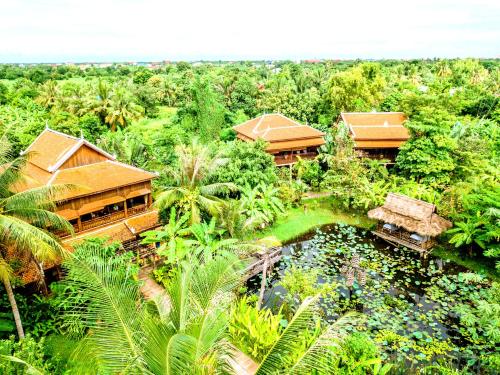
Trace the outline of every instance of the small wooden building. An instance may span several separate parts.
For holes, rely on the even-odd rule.
[[[237,138],[247,142],[251,142],[261,139],[268,143],[266,151],[274,156],[276,165],[281,166],[290,165],[298,161],[298,155],[303,159],[314,159],[318,154],[318,147],[325,144],[324,133],[310,126],[299,123],[280,114],[265,114],[233,127],[237,134]]]
[[[14,187],[18,191],[36,187],[60,184],[70,184],[76,187],[65,192],[62,200],[58,202],[56,212],[72,224],[75,234],[59,233],[64,246],[68,248],[86,238],[97,237],[105,237],[112,241],[120,241],[126,249],[137,248],[140,239],[138,234],[158,226],[158,212],[151,209],[152,203],[151,181],[156,174],[120,162],[113,156],[84,139],[71,136],[46,128],[23,153],[30,152],[30,158],[23,171],[26,177],[23,182]]]
[[[386,198],[384,205],[368,212],[368,217],[379,221],[377,228],[373,233],[378,236],[391,243],[398,244],[420,252],[426,253],[435,245],[435,238],[446,230],[452,227],[452,223],[439,216],[435,213],[436,209],[435,205],[400,194],[389,193]]]
[[[409,131],[404,127],[404,123],[407,119],[406,115],[401,112],[342,112],[341,119],[348,128],[351,136],[354,142],[354,148],[359,156],[374,159],[384,159],[389,160],[389,164],[394,163],[398,150],[403,143],[409,139]]]

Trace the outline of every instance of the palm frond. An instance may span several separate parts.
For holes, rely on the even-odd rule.
[[[207,185],[200,187],[200,190],[201,194],[205,195],[214,196],[220,194],[229,194],[229,193],[238,191],[239,189],[237,185],[233,183],[225,182],[227,183],[215,183]]]
[[[38,261],[50,260],[54,260],[65,253],[64,249],[57,238],[42,230],[22,220],[12,216],[0,215],[0,242],[9,246],[14,246],[19,252],[32,252],[35,257]]]
[[[88,243],[83,252],[76,251],[64,265],[68,271],[67,278],[62,282],[72,290],[78,291],[67,296],[66,303],[69,307],[68,312],[64,315],[70,325],[75,320],[88,329],[89,334],[75,353],[76,358],[86,354],[84,346],[90,345],[94,348],[100,365],[104,373],[142,372],[144,368],[142,347],[141,343],[145,339],[141,327],[144,317],[143,303],[141,302],[138,283],[132,280],[129,265],[112,257],[107,258],[103,257],[101,245],[97,243]]]
[[[335,349],[339,347],[342,341],[348,333],[347,327],[358,325],[364,317],[360,314],[354,313],[349,313],[340,318],[334,323],[329,325],[325,332],[320,335],[302,355],[298,357],[294,364],[287,370],[287,374],[292,375],[299,375],[316,371],[320,374],[331,374],[337,367],[336,362],[328,359],[335,354]]]
[[[162,192],[157,196],[154,204],[158,209],[162,210],[167,209],[187,195],[188,192],[182,188],[172,188]]]
[[[314,324],[314,319],[313,319],[317,312],[317,303],[319,296],[306,298],[304,301],[299,307],[280,337],[272,347],[261,363],[255,375],[261,375],[281,373],[283,366],[283,358],[293,352],[296,343],[296,339],[304,330],[312,328]]]
[[[189,264],[184,264],[181,268],[177,269],[167,289],[167,293],[170,299],[171,305],[171,309],[169,317],[176,331],[183,331],[188,323],[190,312],[190,292],[192,277],[192,266]]]
[[[4,282],[9,280],[12,274],[12,269],[10,265],[6,262],[4,258],[0,257],[0,280]]]

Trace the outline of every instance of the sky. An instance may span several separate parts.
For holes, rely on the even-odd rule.
[[[356,59],[409,58],[500,57],[500,0],[300,0],[141,0],[0,0],[0,62],[86,62],[186,60],[195,60]]]

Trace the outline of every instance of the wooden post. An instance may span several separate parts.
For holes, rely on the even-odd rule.
[[[128,217],[128,211],[127,204],[127,200],[125,200],[124,203],[124,209],[125,217]]]
[[[81,232],[82,230],[82,225],[81,218],[82,217],[78,216],[77,221],[78,231]]]
[[[258,302],[257,307],[260,311],[261,308],[264,296],[267,278],[267,271],[269,260],[269,254],[265,254],[264,262],[263,267],[261,284]]]

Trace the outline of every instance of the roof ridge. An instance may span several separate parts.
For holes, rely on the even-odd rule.
[[[253,134],[257,134],[260,132],[256,130],[260,125],[264,119],[267,114],[262,114],[264,115],[261,115],[259,120],[255,126],[253,127],[252,132]]]
[[[117,165],[118,165],[134,170],[138,171],[152,174],[157,176],[160,174],[157,172],[152,172],[136,167],[116,160],[107,160],[103,162],[106,162],[111,163]]]
[[[406,115],[404,112],[400,111],[382,111],[368,112],[364,112],[360,111],[362,112],[341,112],[341,116],[343,114],[364,114],[368,115],[379,114],[402,114],[406,116]]]

